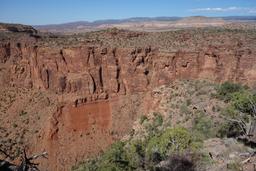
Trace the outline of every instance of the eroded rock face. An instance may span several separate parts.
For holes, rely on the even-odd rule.
[[[68,170],[77,162],[102,151],[116,139],[120,138],[131,130],[133,122],[139,115],[146,111],[152,105],[150,101],[153,97],[145,94],[156,87],[170,83],[177,79],[206,79],[219,82],[228,80],[254,86],[256,82],[256,66],[255,49],[250,49],[241,45],[237,48],[224,47],[204,46],[194,51],[161,51],[153,47],[135,48],[109,47],[98,45],[85,44],[77,46],[56,46],[52,47],[40,45],[34,37],[25,36],[10,40],[5,40],[0,43],[0,86],[26,87],[33,89],[40,89],[56,97],[58,106],[54,113],[49,113],[46,123],[40,123],[42,128],[40,135],[37,139],[32,151],[48,150],[50,161],[42,164],[43,168],[54,170]],[[143,104],[144,100],[148,103]]]
[[[84,101],[92,101],[98,99],[106,99],[113,96],[146,91],[154,87],[168,83],[176,79],[208,79],[214,81],[224,81],[228,80],[251,85],[255,84],[256,59],[251,49],[241,49],[234,51],[229,51],[210,48],[195,52],[181,52],[183,51],[161,53],[157,49],[145,48],[127,49],[129,48],[113,48],[85,46],[72,48],[60,48],[38,47],[31,44],[27,45],[21,42],[16,44],[16,46],[11,43],[3,44],[0,49],[1,66],[7,63],[11,66],[7,68],[9,72],[10,80],[8,84],[16,86],[23,86],[49,90],[58,94],[67,93],[77,93],[85,99]]]

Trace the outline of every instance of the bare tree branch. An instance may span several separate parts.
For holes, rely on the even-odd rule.
[[[23,151],[22,162],[18,165],[13,164],[9,162],[6,160],[0,160],[0,170],[20,171],[31,171],[40,170],[36,167],[40,164],[34,163],[32,161],[41,157],[46,158],[47,158],[47,152],[44,152],[40,154],[34,155],[30,157],[27,157],[26,150],[24,149]],[[6,152],[2,150],[0,151],[7,156],[8,156]]]

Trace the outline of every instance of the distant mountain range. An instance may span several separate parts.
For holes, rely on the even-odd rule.
[[[90,31],[97,30],[114,27],[126,29],[141,30],[152,30],[164,28],[163,29],[182,27],[192,27],[217,26],[225,24],[227,22],[256,22],[256,16],[239,16],[217,17],[211,17],[195,16],[193,17],[139,17],[123,19],[117,19],[99,20],[91,22],[87,21],[79,21],[60,24],[40,25],[36,25],[33,27],[41,31],[58,32],[75,32]]]

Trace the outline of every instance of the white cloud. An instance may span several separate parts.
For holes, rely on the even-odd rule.
[[[256,8],[248,8],[242,7],[230,6],[232,7],[221,8],[223,7],[219,7],[209,8],[211,7],[205,8],[200,8],[188,10],[191,12],[236,12],[251,13],[256,13]]]
[[[250,14],[256,14],[256,9],[252,9],[247,12]]]

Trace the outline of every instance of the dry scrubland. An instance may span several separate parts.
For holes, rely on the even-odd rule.
[[[63,34],[41,33],[32,28],[12,25],[0,25],[0,148],[11,156],[9,161],[16,162],[24,147],[28,147],[28,153],[32,154],[47,150],[49,159],[39,159],[39,168],[43,170],[127,170],[170,170],[174,167],[181,170],[253,170],[255,147],[254,132],[248,128],[254,124],[256,97],[255,93],[256,81],[256,35],[255,24],[249,24],[232,24],[221,27],[197,28],[191,28],[162,32],[144,32],[121,30],[116,28],[98,31],[68,35]],[[5,159],[4,154],[0,154],[1,160]]]

